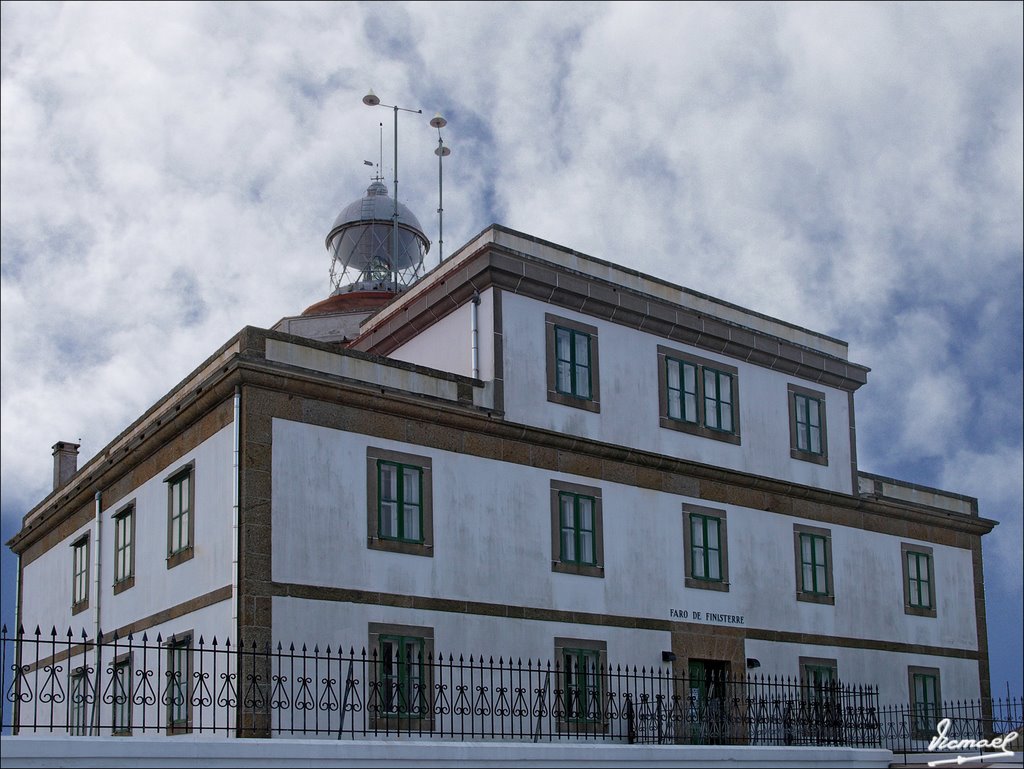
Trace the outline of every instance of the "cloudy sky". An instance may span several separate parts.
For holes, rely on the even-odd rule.
[[[329,261],[322,240],[340,208],[363,193],[380,150],[379,122],[384,121],[384,173],[391,179],[391,112],[360,103],[371,86],[385,103],[424,110],[400,116],[400,196],[436,238],[436,133],[427,123],[436,110],[446,115],[445,252],[496,222],[846,340],[852,359],[873,369],[856,398],[860,468],[979,497],[982,515],[1001,521],[984,543],[995,691],[1021,691],[1022,406],[1022,7],[1021,3],[726,4],[571,3],[2,4],[2,176],[0,214],[2,225],[2,514],[4,542],[16,531],[20,517],[50,490],[53,442],[79,439],[87,459],[243,325],[268,326],[328,295]],[[3,549],[3,619],[13,610],[13,556]]]

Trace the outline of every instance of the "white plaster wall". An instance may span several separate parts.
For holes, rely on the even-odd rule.
[[[82,535],[93,531],[93,523],[91,519],[67,538],[23,568],[22,578],[21,617],[26,634],[33,634],[38,625],[45,638],[49,638],[51,630],[55,627],[60,637],[64,638],[70,626],[76,638],[84,628],[91,638],[94,634],[94,617],[91,608],[71,617],[72,593],[72,543],[78,540]],[[94,591],[90,562],[90,598]]]
[[[846,493],[853,493],[850,461],[848,396],[844,392],[650,334],[506,292],[502,299],[506,416],[509,420],[610,443],[634,447],[671,456]],[[741,445],[735,445],[663,428],[659,424],[658,365],[657,348],[660,344],[738,368]],[[545,330],[545,312],[598,327],[601,411],[600,415],[547,401]],[[827,467],[791,458],[787,386],[789,382],[826,392]]]
[[[231,550],[233,426],[229,425],[155,474],[152,478],[119,500],[102,498],[100,627],[104,633],[172,607],[231,583]],[[95,532],[93,520],[24,568],[22,614],[27,631],[40,624],[46,633],[55,623],[60,631],[70,625],[78,636],[84,627],[91,638],[95,633],[95,575],[90,561],[90,608],[71,617],[72,554],[70,546],[83,532]],[[192,460],[194,464],[194,558],[167,570],[167,487],[163,479]],[[133,499],[135,506],[135,586],[114,596],[113,581],[114,525],[111,517]],[[222,637],[229,632],[230,608],[225,611],[224,626],[216,632]],[[90,560],[96,542],[90,537]]]
[[[758,659],[762,666],[753,673],[768,672],[793,678],[800,678],[799,657],[810,657],[836,659],[839,679],[848,684],[872,684],[878,686],[879,702],[882,706],[909,703],[908,667],[915,666],[937,668],[940,672],[940,694],[943,700],[980,699],[978,663],[972,660],[884,651],[748,640],[745,645],[747,657]]]
[[[167,679],[157,682],[157,672],[167,671],[168,659],[166,651],[161,651],[157,640],[191,633],[192,697],[216,701],[218,694],[222,694],[225,681],[222,675],[237,672],[237,654],[225,652],[231,613],[231,601],[227,600],[158,625],[145,631],[148,649],[133,648],[121,641],[116,651],[112,646],[105,647],[101,681],[105,687],[110,681],[109,665],[115,656],[131,651],[133,666],[136,672],[146,669],[153,671],[153,687],[160,686],[160,694],[168,685]],[[203,707],[193,706],[193,721],[196,727],[195,738],[202,739],[218,736],[212,731],[198,731],[201,716],[204,729],[230,729],[235,719],[233,710],[208,704]],[[153,724],[158,717],[166,724],[167,707],[162,701],[146,708],[137,704],[133,708],[133,724],[142,724],[145,709],[145,723]],[[103,705],[102,723],[109,724],[111,720],[110,705]],[[231,650],[237,649],[237,638],[231,637]],[[133,638],[133,645],[142,644],[141,635]],[[235,678],[234,687],[244,686]],[[215,638],[218,646],[212,645]]]
[[[157,725],[166,727],[167,705],[164,696],[168,683],[166,676],[168,661],[166,641],[173,636],[191,634],[193,650],[191,662],[193,676],[192,683],[194,697],[215,696],[225,682],[220,674],[234,672],[236,666],[235,653],[226,654],[223,630],[230,615],[230,603],[226,601],[149,628],[143,633],[102,645],[100,663],[96,666],[96,653],[94,647],[83,651],[78,645],[71,657],[57,660],[55,669],[57,683],[50,683],[46,673],[39,675],[29,674],[28,681],[33,690],[35,707],[27,707],[22,712],[23,732],[29,732],[37,727],[44,731],[52,724],[59,736],[67,736],[70,703],[64,698],[51,710],[42,698],[50,692],[68,691],[68,678],[74,671],[89,668],[89,691],[96,691],[97,684],[101,695],[98,714],[93,712],[91,704],[86,710],[86,725],[90,726],[97,715],[101,735],[109,735],[112,721],[112,694],[111,665],[114,659],[131,654],[133,698],[132,722],[139,734],[145,724],[151,734]],[[208,729],[230,728],[235,716],[229,709],[207,706],[202,709],[203,726]],[[33,667],[38,660],[47,660],[51,654],[65,652],[67,644],[54,647],[44,643],[36,649],[32,644],[22,648],[21,664]],[[201,733],[197,730],[193,736],[200,739],[214,736],[212,732]],[[199,725],[200,708],[194,708],[195,725]],[[149,699],[150,705],[139,704],[143,698]],[[201,648],[198,643],[201,638],[205,642]],[[143,671],[151,673],[144,678]],[[216,637],[217,647],[212,646]]]
[[[497,465],[485,459],[274,419],[273,458],[273,578],[277,581],[537,606],[567,610],[665,616],[665,599],[682,583],[681,546],[682,527],[679,498],[615,484],[596,484],[590,479],[507,463]],[[366,445],[432,457],[433,461],[434,558],[369,550],[367,546]],[[551,572],[550,481],[554,479],[602,486],[604,504],[604,549],[609,578],[604,579]]]
[[[901,543],[915,540],[732,506],[722,506],[727,512],[729,547],[730,591],[728,599],[720,593],[684,588],[690,605],[731,606],[754,627],[808,632],[859,638],[897,640],[901,642],[964,649],[976,649],[972,556],[968,550],[932,544],[936,583],[937,615],[934,619],[904,614]],[[795,522],[831,530],[835,606],[797,601],[793,526]]]
[[[607,661],[613,665],[626,663],[662,667],[661,651],[671,649],[671,637],[669,632],[539,621],[369,605],[275,597],[272,601],[276,644],[278,631],[284,634],[280,640],[287,646],[293,639],[298,644],[299,638],[290,639],[289,635],[308,628],[334,647],[337,643],[347,652],[351,646],[358,655],[369,642],[369,623],[398,624],[434,628],[434,654],[470,657],[521,658],[525,667],[528,658],[545,664],[554,659],[554,638],[561,637],[607,642]]]
[[[471,329],[471,302],[467,301],[457,309],[391,352],[388,357],[466,376],[472,376]],[[494,379],[494,353],[493,336],[494,324],[493,289],[487,289],[480,293],[480,304],[478,308],[479,378],[485,381]]]
[[[556,636],[607,642],[607,661],[613,665],[633,665],[668,669],[661,660],[661,651],[672,649],[670,632],[503,618],[392,607],[275,597],[272,602],[275,628],[283,628],[282,644],[300,643],[300,637],[288,634],[300,628],[314,632],[322,648],[326,644],[359,654],[368,644],[370,622],[433,628],[435,654],[472,656],[499,657],[547,662],[553,659]],[[942,699],[979,699],[978,666],[974,660],[850,648],[748,640],[745,645],[745,657],[758,659],[762,667],[748,672],[757,675],[800,677],[799,657],[836,659],[839,676],[844,683],[859,685],[870,684],[878,686],[880,705],[908,703],[908,666],[939,668]]]
[[[684,587],[682,502],[701,502],[654,491],[286,421],[273,420],[273,577],[275,581],[603,614],[672,620],[671,609],[742,615],[747,627],[970,649],[976,648],[972,571],[969,551],[933,545],[937,584],[938,618],[911,617],[903,613],[901,551],[898,537],[727,505],[730,592],[725,593]],[[434,557],[383,552],[367,548],[366,446],[431,457],[433,469]],[[600,578],[551,572],[550,482],[554,479],[601,487],[603,500],[605,576]],[[836,603],[833,607],[796,601],[793,523],[798,522],[831,528]],[[275,611],[275,628],[306,627],[281,621]],[[509,638],[505,631],[491,638]]]
[[[230,584],[232,555],[233,425],[228,425],[175,462],[170,464],[135,491],[136,511],[136,578],[134,587],[109,598],[113,576],[114,528],[106,512],[103,529],[104,551],[102,627],[112,628]],[[193,481],[195,485],[194,557],[170,569],[166,567],[167,539],[167,490],[164,479],[188,461],[194,461]],[[225,626],[230,623],[230,609],[226,607]]]

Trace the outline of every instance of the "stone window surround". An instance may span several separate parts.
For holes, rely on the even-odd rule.
[[[683,514],[684,556],[685,576],[684,583],[685,587],[690,588],[728,592],[730,587],[728,561],[727,510],[720,508],[714,508],[687,503],[683,503],[682,508]],[[719,549],[721,561],[721,579],[717,581],[693,577],[691,538],[691,514],[718,519],[719,523]]]
[[[369,446],[367,450],[367,544],[370,549],[429,557],[433,557],[434,548],[432,504],[432,459],[427,456],[411,454]],[[422,518],[422,542],[408,542],[380,537],[379,531],[379,484],[378,461],[392,462],[421,468],[422,490],[421,504]]]
[[[68,733],[72,736],[87,736],[90,724],[91,713],[88,702],[88,691],[91,684],[90,668],[86,663],[69,670],[68,691]]]
[[[902,567],[904,604],[904,613],[908,615],[927,617],[933,618],[937,617],[935,573],[933,548],[915,543],[902,542],[900,546]],[[910,580],[909,567],[907,553],[917,553],[927,556],[929,567],[929,606],[913,606],[910,602]]]
[[[128,676],[128,691],[124,693],[127,694],[128,700],[126,704],[127,708],[128,721],[127,728],[117,729],[113,729],[113,716],[111,719],[111,736],[131,736],[132,732],[132,722],[133,710],[132,693],[133,653],[129,651],[114,657],[111,662],[112,667],[114,671],[127,662]],[[113,703],[113,707],[117,708],[117,704]],[[115,691],[114,696],[118,696]],[[116,672],[112,675],[116,676]]]
[[[709,359],[662,345],[657,346],[659,406],[659,423],[662,428],[670,429],[735,445],[741,445],[739,383],[738,368],[725,363]],[[698,422],[692,423],[668,417],[668,387],[666,366],[668,358],[692,364],[698,367],[696,379]],[[704,420],[703,370],[706,367],[732,376],[732,418],[733,430],[729,432],[705,427]]]
[[[834,658],[821,658],[800,656],[798,660],[801,684],[805,685],[810,685],[810,681],[806,671],[808,667],[829,668],[833,671],[834,680],[839,681],[838,670],[838,661]]]
[[[826,409],[826,393],[791,383],[787,383],[787,392],[790,432],[790,454],[791,458],[826,466],[828,465],[828,445]],[[818,400],[821,406],[820,411],[821,453],[817,454],[798,449],[795,399],[795,395],[800,395]]]
[[[578,650],[598,653],[599,661],[599,687],[604,687],[605,677],[603,673],[608,670],[607,642],[599,640],[571,638],[567,637],[554,637],[554,658],[556,666],[564,677],[563,656],[566,650]],[[591,734],[603,734],[607,729],[608,725],[603,708],[601,722],[594,723],[566,721],[564,717],[559,718],[558,726],[559,732],[567,732]],[[555,683],[553,688],[564,686],[564,679]],[[603,701],[605,692],[601,691],[599,695]],[[563,702],[567,694],[563,691]]]
[[[114,596],[135,586],[135,554],[137,549],[136,544],[136,503],[134,498],[121,506],[111,517],[114,527],[114,554],[113,558],[115,577],[112,589]],[[116,579],[116,565],[118,561],[117,541],[118,519],[129,517],[129,530],[130,546],[128,570],[128,575],[119,580]]]
[[[604,578],[605,574],[603,538],[603,514],[602,491],[600,487],[587,486],[575,483],[552,479],[550,487],[552,555],[552,571],[557,572]],[[566,562],[560,561],[560,535],[561,525],[559,496],[560,492],[564,492],[591,497],[594,501],[594,513],[595,565]]]
[[[167,489],[168,504],[167,509],[167,570],[193,558],[195,543],[194,535],[195,525],[195,471],[196,467],[194,461],[189,461],[164,478]],[[189,497],[188,546],[175,552],[171,553],[172,533],[173,493],[176,482],[186,476],[189,476]]]
[[[171,657],[175,648],[183,646],[187,648],[186,695],[187,720],[185,726],[176,726],[172,724],[168,704],[167,723],[165,732],[167,736],[189,734],[193,731],[193,712],[192,705],[193,691],[194,651],[193,646],[194,630],[190,629],[167,637],[164,643],[168,653],[167,666],[167,671],[170,672],[172,664]]]
[[[547,381],[547,401],[596,413],[600,412],[599,344],[597,327],[552,314],[545,313],[545,338]],[[557,391],[557,370],[555,332],[556,326],[589,335],[591,340],[590,349],[590,370],[591,390],[590,399],[578,397]]]
[[[431,717],[419,719],[388,715],[370,715],[370,728],[410,730],[414,732],[432,732],[435,727],[433,716],[433,670],[435,633],[433,627],[371,622],[368,626],[368,646],[371,660],[376,659],[377,665],[371,664],[370,677],[371,685],[376,685],[379,679],[380,652],[380,636],[399,636],[420,638],[423,642],[424,691],[431,700],[427,707]]]
[[[832,537],[830,529],[799,524],[793,524],[796,586],[796,597],[798,601],[822,604],[835,605],[833,571]],[[802,572],[801,534],[811,534],[825,538],[826,577],[827,587],[826,593],[815,593],[803,591]]]
[[[90,605],[91,554],[90,550],[91,542],[90,532],[85,532],[73,540],[71,544],[72,558],[72,604],[71,611],[72,617],[88,609]],[[75,569],[79,548],[84,548],[84,597],[75,603],[77,575]]]
[[[941,684],[940,669],[936,668],[917,666],[908,666],[908,700],[911,710],[911,730],[914,738],[928,738],[936,736],[932,731],[917,730],[915,721],[916,691],[914,681],[915,675],[933,676],[935,683],[935,699],[936,711],[934,715],[936,719],[941,718]]]

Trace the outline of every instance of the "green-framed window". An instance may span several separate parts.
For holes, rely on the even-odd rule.
[[[78,668],[72,674],[70,679],[68,704],[69,708],[68,725],[70,736],[85,736],[89,729],[89,716],[93,695],[90,688],[90,681],[85,668]]]
[[[806,664],[804,668],[804,681],[808,689],[811,701],[828,701],[832,699],[837,681],[837,672],[835,666],[816,664]]]
[[[89,540],[87,536],[79,539],[72,546],[72,559],[73,563],[72,576],[72,604],[74,608],[83,607],[88,603],[89,597]]]
[[[172,639],[168,646],[167,680],[164,700],[167,705],[167,725],[169,733],[179,733],[190,730],[191,696],[190,690],[191,672],[191,635]]]
[[[698,580],[719,581],[723,580],[721,536],[721,523],[720,518],[692,513],[688,516],[690,528],[690,551],[691,577]]]
[[[424,639],[420,637],[397,635],[380,635],[379,679],[382,711],[386,715],[414,718],[426,717],[428,698]]]
[[[807,702],[817,706],[830,706],[838,703],[839,683],[836,660],[832,659],[801,657],[800,662],[802,688],[802,698]]]
[[[728,373],[705,367],[703,371],[704,411],[704,423],[707,428],[728,433],[733,432],[733,377]]]
[[[378,536],[383,539],[415,543],[423,543],[423,471],[421,467],[385,460],[377,460],[378,480]]]
[[[821,400],[801,393],[793,393],[794,400],[796,435],[796,450],[820,456],[824,453],[822,435],[822,410],[823,404]]]
[[[563,690],[565,721],[573,723],[598,723],[602,720],[601,667],[601,654],[598,650],[565,648],[562,653]]]
[[[662,346],[658,346],[660,423],[664,427],[738,445],[740,441],[738,385],[738,370],[726,364]]]
[[[911,607],[925,609],[933,609],[932,590],[932,560],[929,554],[921,552],[907,551],[905,555],[907,560],[908,602]]]
[[[560,546],[560,560],[564,563],[571,563],[590,566],[597,566],[597,547],[596,499],[591,496],[562,491],[558,493],[560,532],[559,540]]]
[[[939,688],[938,675],[934,673],[916,672],[911,672],[912,724],[915,735],[933,735],[940,717]]]
[[[584,332],[555,325],[555,360],[556,368],[555,377],[556,389],[558,393],[588,400],[593,399],[591,355],[591,335]]]
[[[192,478],[191,472],[185,472],[169,481],[170,508],[169,513],[169,531],[168,554],[173,555],[188,550],[192,544],[191,540],[192,492],[191,488]]]
[[[666,356],[665,361],[666,368],[667,414],[670,419],[695,424],[699,423],[697,382],[698,378],[698,365]]]
[[[132,715],[132,661],[130,655],[126,655],[122,658],[115,660],[112,666],[112,675],[110,701],[112,708],[111,719],[112,733],[116,735],[126,735],[131,733]]]
[[[114,582],[119,583],[132,578],[134,571],[134,559],[133,555],[134,539],[134,507],[129,507],[115,516],[114,521]]]
[[[805,664],[804,669],[805,681],[808,686],[815,689],[819,689],[835,683],[837,679],[836,669],[833,665],[811,664]]]
[[[801,563],[801,588],[803,592],[820,595],[829,595],[829,587],[827,554],[828,550],[826,537],[821,535],[800,532],[799,536]]]

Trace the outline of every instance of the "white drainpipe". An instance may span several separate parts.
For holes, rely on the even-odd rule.
[[[478,379],[479,377],[479,341],[478,318],[478,308],[480,304],[480,298],[479,293],[475,291],[471,300],[471,343],[472,365],[472,377]]]
[[[240,638],[238,626],[239,562],[240,456],[240,428],[241,386],[237,385],[235,389],[233,408],[233,477],[232,500],[232,561],[231,584],[232,588],[231,599],[231,622],[230,627],[235,636],[236,650],[240,642]],[[239,675],[241,671],[236,670],[235,674]],[[235,655],[236,661],[239,656]]]
[[[90,732],[99,735],[99,710],[101,671],[102,664],[100,614],[101,576],[101,560],[102,544],[101,540],[102,508],[100,491],[95,491],[95,511],[93,541],[92,545],[93,585],[92,601],[93,605],[95,654],[95,682],[93,694],[93,714]]]
[[[231,627],[234,634],[236,643],[239,642],[238,633],[238,592],[239,570],[239,511],[240,483],[239,479],[240,469],[240,424],[241,386],[236,386],[234,395],[233,418],[233,478],[232,501],[232,564],[231,581],[232,589],[231,604],[232,608]]]

